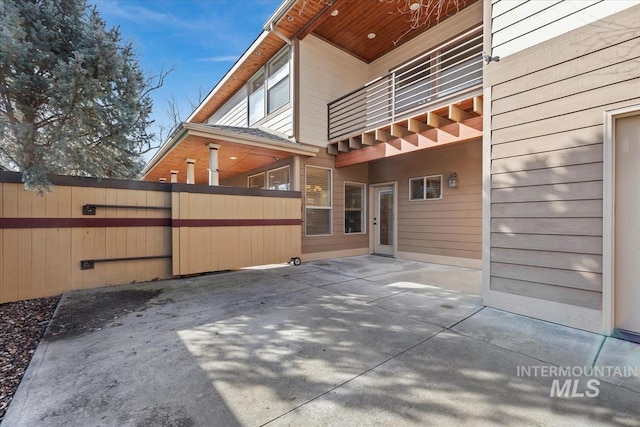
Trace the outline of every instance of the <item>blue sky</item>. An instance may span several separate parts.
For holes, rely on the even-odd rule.
[[[177,67],[167,78],[163,87],[152,93],[154,104],[154,119],[159,123],[170,124],[167,113],[167,100],[174,96],[178,103],[184,121],[192,111],[187,99],[196,101],[200,90],[206,95],[260,33],[265,22],[282,0],[89,0],[89,4],[94,5],[109,27],[119,26],[124,40],[133,42],[142,68],[149,73],[158,74],[162,68]]]

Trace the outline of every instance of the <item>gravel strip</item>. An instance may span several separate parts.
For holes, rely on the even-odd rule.
[[[0,421],[1,423],[13,396],[43,335],[59,301],[61,296],[36,299],[0,304]]]

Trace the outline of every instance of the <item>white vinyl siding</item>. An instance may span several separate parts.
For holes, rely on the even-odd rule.
[[[229,126],[244,127],[248,126],[247,119],[247,110],[248,106],[246,88],[243,87],[207,120],[207,124],[224,125]]]
[[[636,5],[640,4],[639,0],[549,0],[545,1],[535,0],[524,1],[500,0],[493,3],[492,8],[492,55],[503,57],[513,54],[601,19]]]
[[[307,36],[300,44],[299,101],[299,126],[300,140],[306,143],[326,147],[327,141],[328,124],[327,103],[367,83],[367,64],[333,46],[313,36]]]

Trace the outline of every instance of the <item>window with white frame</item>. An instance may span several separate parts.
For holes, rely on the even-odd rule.
[[[290,170],[289,165],[281,168],[271,170],[267,172],[267,189],[273,190],[277,190],[286,191],[290,190]]]
[[[432,176],[428,176],[413,178],[409,179],[409,199],[412,201],[436,199],[442,199],[442,175],[434,175]]]
[[[274,57],[249,80],[249,125],[253,125],[266,116],[289,102],[290,94],[289,82],[290,68],[290,52],[288,46]]]
[[[361,234],[365,232],[365,192],[366,188],[365,184],[357,183],[351,183],[345,182],[344,191],[344,206],[345,234]]]
[[[305,236],[313,236],[332,235],[331,221],[332,217],[332,170],[324,168],[310,166],[306,166],[305,171]]]
[[[265,173],[263,172],[258,174],[252,175],[248,177],[248,188],[259,188],[261,189],[265,188]]]

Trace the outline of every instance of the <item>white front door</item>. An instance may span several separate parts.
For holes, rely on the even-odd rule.
[[[394,256],[395,231],[394,202],[394,186],[375,187],[375,202],[373,223],[374,225],[374,253],[377,254]]]
[[[634,334],[640,340],[640,156],[640,115],[616,119],[615,130],[615,248],[614,271],[614,306],[616,335],[635,340]]]

